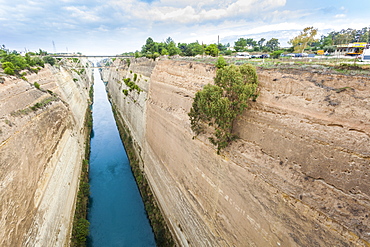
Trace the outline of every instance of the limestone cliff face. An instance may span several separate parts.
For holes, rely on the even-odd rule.
[[[370,78],[330,74],[323,71],[288,69],[259,70],[260,96],[237,122],[234,131],[241,137],[219,156],[205,135],[194,139],[187,114],[191,106],[194,95],[204,84],[212,83],[216,68],[212,65],[166,60],[155,62],[144,60],[131,60],[130,68],[125,62],[116,60],[111,69],[103,71],[103,77],[108,83],[107,87],[114,103],[130,128],[143,161],[143,170],[180,245],[185,246],[368,246],[370,241],[370,182],[369,177],[370,155],[370,120]],[[121,79],[132,74],[143,79],[137,83],[144,91],[138,96],[131,92],[127,97],[122,92],[125,86]]]
[[[71,71],[69,67],[56,68],[46,65],[40,72],[26,75],[28,82],[14,77],[7,77],[0,87],[0,220],[0,246],[63,246],[68,244],[81,165],[85,150],[85,129],[84,121],[89,99],[88,93],[92,80],[91,70],[87,68],[81,73]],[[34,81],[41,85],[39,90],[34,85]],[[70,64],[66,59],[64,65]]]

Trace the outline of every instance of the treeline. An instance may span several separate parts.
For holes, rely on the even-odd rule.
[[[311,50],[315,50],[322,49],[326,51],[331,52],[335,51],[335,45],[348,44],[348,43],[361,42],[365,42],[370,43],[370,29],[366,27],[365,28],[359,29],[353,29],[349,28],[347,29],[343,29],[340,31],[333,31],[329,33],[326,35],[322,35],[318,42],[313,42],[311,45]]]
[[[370,42],[370,37],[369,28],[355,29],[350,28],[339,31],[332,31],[326,35],[322,35],[319,39],[315,38],[317,31],[314,27],[305,28],[298,37],[292,37],[292,40],[290,41],[291,47],[282,48],[278,39],[276,38],[267,39],[263,38],[256,40],[252,38],[239,38],[232,47],[229,43],[225,44],[220,43],[207,45],[205,44],[201,44],[197,41],[192,43],[175,43],[171,36],[162,42],[155,42],[150,36],[146,41],[140,51],[125,53],[123,54],[138,57],[143,57],[143,56],[154,59],[160,56],[165,55],[173,56],[174,55],[188,56],[205,55],[215,56],[222,55],[230,55],[236,52],[251,52],[276,53],[277,51],[282,52],[294,52],[296,46],[304,46],[303,51],[315,53],[318,50],[324,50],[327,52],[335,52],[335,45],[346,44],[356,42]],[[311,32],[316,30],[313,36]],[[307,39],[308,35],[311,38]],[[292,42],[294,40],[297,42]]]
[[[200,44],[198,41],[191,43],[180,43],[176,44],[171,37],[167,37],[166,41],[160,42],[155,42],[150,36],[142,47],[141,51],[131,52],[127,53],[123,53],[123,55],[126,55],[138,57],[144,57],[151,58],[155,59],[160,56],[167,55],[171,56],[178,55],[185,56],[208,55],[215,57],[219,55],[231,55],[232,51],[227,49],[230,47],[230,44],[222,45],[224,44],[212,44],[208,45],[204,44]]]
[[[29,52],[23,56],[16,51],[11,51],[7,50],[3,44],[0,48],[0,62],[5,74],[12,75],[23,76],[23,74],[20,74],[20,71],[27,69],[32,72],[36,73],[43,67],[45,63],[50,63],[48,64],[54,65],[56,61],[55,58],[48,56],[46,52],[41,50],[37,53]]]

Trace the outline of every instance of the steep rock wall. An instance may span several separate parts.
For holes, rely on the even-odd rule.
[[[234,130],[241,137],[219,156],[205,135],[192,140],[193,135],[187,115],[195,93],[207,83],[212,83],[215,72],[215,66],[188,62],[135,60],[129,68],[123,61],[115,61],[113,68],[104,72],[112,100],[129,124],[144,164],[143,169],[179,244],[185,246],[368,246],[370,238],[369,205],[369,165],[370,153],[369,144],[370,124],[369,79],[364,77],[354,77],[301,69],[275,70],[259,70],[260,96],[237,122]],[[144,99],[135,102],[124,96],[120,90],[125,86],[109,79],[108,75],[120,81],[130,72],[145,75],[146,80]],[[135,122],[136,116],[140,121]],[[140,71],[133,66],[140,67]]]
[[[89,104],[89,89],[92,82],[92,70],[86,67],[84,73],[78,73],[70,70],[72,65],[67,59],[60,68],[47,65],[38,74],[27,72],[27,81],[8,76],[0,87],[0,212],[0,246],[63,246],[69,244],[70,232],[81,165],[85,150],[85,138],[86,134],[84,121],[87,108]],[[39,90],[34,85],[35,81],[41,86]]]

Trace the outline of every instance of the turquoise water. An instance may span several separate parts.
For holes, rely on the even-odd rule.
[[[101,81],[99,72],[95,68],[94,75],[95,80],[94,87],[93,122],[93,131],[91,141],[90,168],[89,172],[90,186],[90,202],[89,206],[88,219],[90,223],[90,235],[88,239],[88,246],[104,247],[117,246],[155,246],[154,236],[146,214],[142,200],[131,170],[127,156],[121,141],[107,96],[103,82]]]

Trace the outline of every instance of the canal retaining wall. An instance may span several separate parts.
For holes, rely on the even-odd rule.
[[[85,117],[89,104],[89,90],[92,83],[92,73],[87,60],[80,59],[78,65],[71,60],[65,59],[53,67],[48,64],[37,73],[26,70],[25,80],[12,76],[5,77],[3,82],[0,86],[0,199],[0,246],[65,246],[69,245],[76,196],[82,161],[84,157],[86,136]]]
[[[217,69],[212,65],[193,62],[165,60],[156,61],[140,58],[129,61],[117,59],[109,69],[103,69],[102,75],[116,110],[130,130],[145,175],[175,238],[181,246],[369,246],[370,236],[370,189],[369,170],[370,150],[369,146],[370,124],[369,78],[328,73],[323,70],[302,68],[288,69],[258,69],[259,82],[259,97],[237,122],[234,131],[241,137],[219,155],[206,136],[201,135],[194,139],[188,115],[195,93],[208,83],[212,83]],[[138,85],[141,91],[131,90],[126,78]]]

